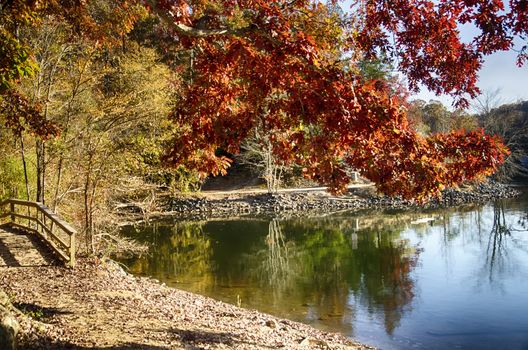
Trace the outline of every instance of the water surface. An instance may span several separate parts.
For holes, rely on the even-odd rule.
[[[158,222],[146,227],[126,228],[127,235],[152,245],[150,255],[125,261],[133,273],[155,277],[171,286],[309,324],[321,329],[340,332],[360,341],[386,349],[528,349],[528,233],[525,229],[528,201],[525,196],[518,199],[500,201],[481,206],[469,206],[453,209],[417,212],[369,213],[344,213],[312,218],[250,218],[196,222]]]

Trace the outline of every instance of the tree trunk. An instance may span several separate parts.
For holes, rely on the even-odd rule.
[[[63,156],[61,152],[58,163],[56,186],[54,196],[53,202],[53,206],[52,208],[55,213],[58,205],[59,199],[58,201],[59,196],[60,188],[62,177],[63,157]]]
[[[20,147],[21,152],[21,156],[23,165],[25,181],[26,192],[27,200],[30,200],[30,191],[28,175],[26,159],[25,154],[24,143],[23,138],[21,133],[20,135],[19,133],[21,149]]]
[[[44,195],[45,187],[45,152],[44,141],[40,140],[37,140],[36,145],[36,153],[37,157],[36,166],[36,171],[37,179],[36,183],[37,187],[36,192],[36,201],[44,203],[45,201]]]

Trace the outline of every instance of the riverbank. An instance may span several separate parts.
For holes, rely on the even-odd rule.
[[[356,343],[342,335],[323,332],[306,325],[241,308],[198,295],[167,287],[152,279],[132,276],[111,260],[81,259],[75,269],[53,266],[14,268],[0,268],[0,286],[9,296],[14,306],[22,312],[15,315],[20,324],[19,349],[115,349],[297,349],[373,349],[368,346]]]
[[[152,215],[158,217],[188,218],[204,219],[246,215],[275,215],[279,214],[298,215],[311,215],[348,210],[353,211],[369,209],[396,209],[400,210],[411,209],[424,209],[448,207],[471,203],[481,203],[502,198],[516,197],[520,193],[512,187],[499,183],[490,181],[483,183],[466,185],[456,189],[443,190],[441,198],[432,200],[425,204],[419,204],[405,199],[382,196],[375,193],[375,188],[362,186],[350,189],[345,195],[337,197],[332,195],[325,191],[292,191],[273,194],[234,192],[203,192],[193,195],[183,195],[162,200],[159,206],[161,211]]]

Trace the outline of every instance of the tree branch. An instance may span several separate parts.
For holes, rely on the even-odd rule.
[[[174,28],[178,31],[187,35],[198,37],[205,37],[217,35],[237,35],[238,30],[226,29],[202,29],[191,27],[181,23],[175,23],[172,21],[170,22],[174,24]]]

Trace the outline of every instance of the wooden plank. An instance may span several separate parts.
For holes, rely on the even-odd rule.
[[[41,233],[36,230],[27,227],[16,223],[10,223],[11,226],[14,227],[28,231],[32,232],[38,235],[43,238],[45,243],[49,245],[53,250],[53,251],[57,253],[61,259],[62,260],[66,262],[69,262],[69,257],[63,252],[52,242],[46,239]]]
[[[14,204],[23,206],[36,208],[42,212],[46,216],[69,235],[76,233],[76,230],[70,225],[66,222],[61,219],[58,215],[52,212],[49,208],[42,204],[38,202],[34,202],[25,200],[13,199],[9,199],[0,203],[0,205],[10,204]]]
[[[61,250],[63,254],[68,255],[69,253],[69,247],[61,240],[54,236],[50,239],[49,237],[47,238],[41,233],[39,231],[39,235],[40,235],[49,242],[54,243],[57,247],[63,249]]]
[[[9,203],[10,204],[20,205],[28,207],[38,207],[40,203],[25,200],[15,199],[8,199],[4,201],[3,200],[2,205]]]
[[[33,231],[37,234],[44,239],[45,242],[58,254],[62,261],[69,262],[70,260],[69,256],[56,246],[56,244],[45,237],[40,232],[36,231]]]
[[[13,215],[19,218],[30,220],[37,223],[39,225],[47,232],[56,243],[55,244],[60,246],[66,251],[64,252],[60,251],[62,255],[67,256],[69,253],[70,248],[68,244],[55,234],[45,225],[39,219],[25,215],[21,214],[14,213]],[[37,233],[41,236],[47,241],[51,240],[37,230],[27,226],[20,224],[14,223],[10,223],[17,226],[17,227],[32,231]]]
[[[23,215],[18,214],[14,214],[18,217],[25,218],[27,218],[35,222],[45,229],[51,237],[53,239],[59,243],[64,249],[68,254],[69,252],[69,245],[59,237],[57,236],[47,227],[39,220],[35,218],[27,217]],[[33,232],[38,232],[44,239],[49,240],[47,237],[42,234],[37,230],[27,226],[21,224],[15,223],[11,223],[12,225],[16,225],[17,227],[32,231]]]
[[[10,213],[10,215],[18,218],[25,219],[36,222],[39,219],[34,218],[34,217],[21,214],[15,213]]]
[[[53,213],[49,208],[43,206],[38,208],[42,210],[40,211],[68,234],[71,235],[76,233],[76,230],[66,222],[60,219],[57,214]]]

